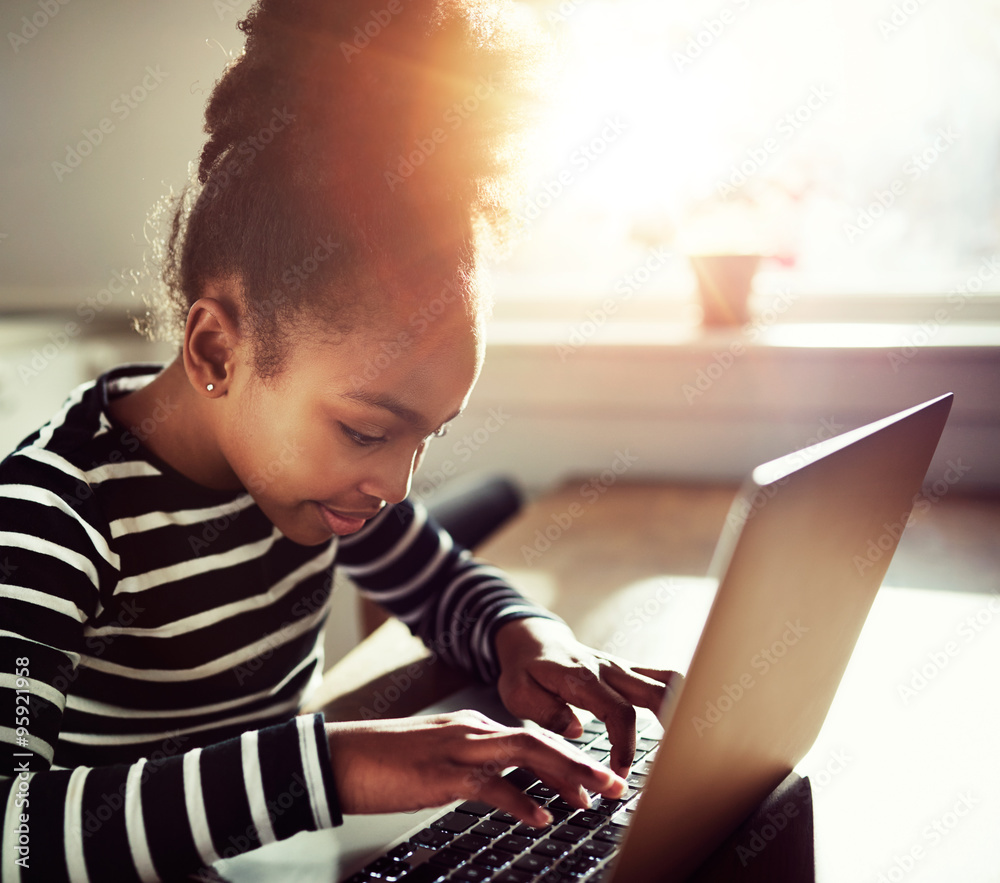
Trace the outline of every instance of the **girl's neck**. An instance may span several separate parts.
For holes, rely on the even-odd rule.
[[[208,406],[210,402],[194,390],[184,368],[182,360],[179,356],[148,384],[140,389],[111,401],[108,406],[111,414],[119,423],[131,429],[149,450],[173,468],[196,483],[215,490],[231,490],[243,486],[219,449]]]

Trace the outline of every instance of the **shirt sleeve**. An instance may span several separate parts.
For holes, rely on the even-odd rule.
[[[341,818],[322,715],[303,716],[275,726],[251,731],[225,742],[189,750],[181,734],[134,763],[98,767],[52,768],[67,700],[84,647],[84,627],[100,611],[101,586],[114,583],[118,563],[106,540],[98,512],[92,510],[86,486],[71,477],[53,479],[47,488],[7,468],[0,486],[0,881],[153,881],[174,876],[304,830],[314,830],[340,824]]]
[[[384,509],[360,531],[341,539],[336,564],[358,587],[362,595],[373,600],[402,620],[430,649],[451,664],[466,669],[489,684],[500,676],[494,643],[497,630],[504,624],[515,619],[537,616],[561,621],[557,616],[526,598],[511,585],[503,570],[473,557],[469,551],[456,545],[450,535],[428,513],[425,507],[408,499]]]

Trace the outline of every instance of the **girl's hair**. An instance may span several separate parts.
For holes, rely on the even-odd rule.
[[[377,315],[404,285],[449,286],[472,296],[477,258],[482,247],[502,247],[510,234],[526,119],[537,96],[537,74],[543,47],[534,29],[508,3],[470,0],[259,0],[239,26],[247,36],[244,53],[228,67],[211,94],[206,110],[206,141],[193,179],[172,206],[173,217],[161,257],[165,297],[148,326],[178,340],[189,308],[210,280],[238,280],[241,330],[250,336],[256,372],[266,379],[281,371],[291,321],[330,323],[339,331]]]

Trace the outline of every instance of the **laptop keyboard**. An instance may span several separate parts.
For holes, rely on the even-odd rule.
[[[629,789],[619,800],[593,795],[591,809],[575,810],[530,771],[518,767],[503,777],[550,811],[554,823],[545,829],[527,826],[511,815],[480,801],[467,801],[445,812],[428,826],[354,874],[344,883],[374,883],[378,881],[405,881],[409,883],[436,883],[440,881],[514,883],[597,883],[610,878],[610,866],[636,806],[663,730],[652,714],[638,709],[636,756],[628,780]],[[570,740],[600,762],[607,764],[610,746],[603,723],[594,720],[586,721],[582,737]]]

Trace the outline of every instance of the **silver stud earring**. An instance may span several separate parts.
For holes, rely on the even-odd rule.
[[[206,390],[210,392],[214,390],[214,384],[210,383],[206,385]]]

